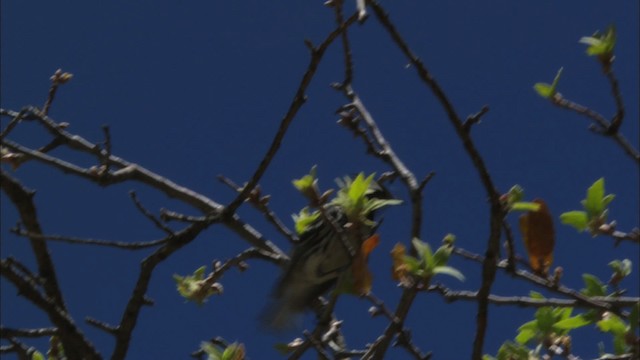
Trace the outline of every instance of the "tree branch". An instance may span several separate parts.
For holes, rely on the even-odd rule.
[[[490,231],[483,265],[482,278],[479,295],[476,331],[473,348],[472,358],[477,360],[481,359],[488,318],[488,297],[495,278],[497,261],[500,245],[501,226],[505,213],[499,200],[499,194],[494,185],[482,158],[475,147],[469,134],[451,102],[442,89],[419,58],[414,54],[396,29],[383,8],[374,0],[370,0],[369,4],[373,9],[378,20],[388,32],[396,44],[409,60],[422,80],[431,90],[446,112],[449,120],[454,127],[467,153],[471,159],[481,179],[490,202]]]
[[[357,14],[354,14],[336,29],[330,33],[324,41],[318,46],[311,49],[311,58],[308,66],[301,80],[295,95],[286,114],[283,118],[269,148],[248,183],[244,186],[242,191],[224,210],[226,214],[233,214],[236,210],[245,200],[256,186],[277,152],[289,126],[295,117],[298,111],[306,100],[305,92],[310,83],[313,78],[326,50],[341,33],[357,20]]]

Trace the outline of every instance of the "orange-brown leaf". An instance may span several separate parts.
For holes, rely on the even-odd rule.
[[[397,281],[402,281],[407,278],[407,274],[408,270],[404,260],[404,258],[406,255],[406,247],[401,243],[397,243],[391,251],[392,263],[393,261],[392,270],[392,278]]]
[[[372,284],[372,276],[367,266],[368,255],[376,248],[380,241],[379,235],[375,234],[363,242],[359,251],[354,258],[352,263],[353,291],[358,294],[366,294],[371,290]]]
[[[553,253],[555,242],[555,235],[554,231],[553,220],[548,208],[543,200],[536,198],[533,202],[540,205],[539,211],[530,211],[520,217],[520,228],[524,243],[528,254],[531,267],[537,273],[546,275],[553,261]]]

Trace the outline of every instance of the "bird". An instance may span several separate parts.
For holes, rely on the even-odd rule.
[[[329,291],[335,285],[342,274],[349,269],[358,250],[364,241],[373,235],[379,224],[373,221],[375,210],[366,214],[367,221],[358,222],[357,225],[350,221],[342,206],[332,203],[325,205],[323,216],[319,216],[300,234],[299,239],[295,244],[289,262],[274,288],[270,301],[263,311],[261,317],[262,323],[268,330],[283,331],[297,328],[304,311],[310,309],[316,299]],[[391,199],[390,193],[376,182],[372,182],[369,186],[370,191],[366,195],[367,200],[384,199]]]

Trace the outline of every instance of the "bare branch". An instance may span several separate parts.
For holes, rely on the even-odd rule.
[[[436,81],[422,62],[411,50],[408,45],[396,29],[383,8],[374,0],[370,0],[369,4],[373,9],[377,18],[390,35],[394,41],[409,60],[417,72],[422,81],[427,85],[443,107],[448,117],[477,171],[486,191],[490,204],[490,233],[487,241],[486,256],[483,266],[482,277],[476,322],[476,333],[473,348],[472,358],[478,360],[482,358],[484,340],[488,321],[488,297],[495,278],[497,261],[500,245],[501,225],[505,215],[505,211],[500,203],[499,194],[495,187],[484,162],[459,116],[444,91]]]
[[[61,69],[58,69],[51,77],[50,79],[52,83],[49,91],[48,96],[44,104],[42,109],[42,113],[46,115],[49,111],[55,97],[55,95],[59,86],[69,81],[73,76],[69,73],[63,73]]]
[[[412,342],[411,337],[411,333],[407,330],[403,330],[405,331],[400,332],[397,337],[395,343],[391,346],[400,346],[406,349],[415,359],[420,360],[428,360],[432,358],[432,353],[430,352],[426,354],[422,354],[421,350]]]
[[[129,194],[137,209],[148,219],[158,228],[164,232],[169,235],[175,235],[172,229],[166,226],[159,220],[149,211],[143,206],[139,200],[135,191],[130,191]]]
[[[190,223],[206,222],[211,220],[204,216],[191,216],[179,213],[165,209],[160,209],[160,217],[162,221],[167,222],[172,221],[176,221]]]
[[[485,104],[480,111],[475,114],[468,116],[466,120],[464,121],[463,126],[463,127],[466,132],[470,132],[472,126],[475,124],[479,123],[481,119],[481,117],[489,111],[489,107]]]
[[[414,174],[406,166],[395,153],[389,143],[384,137],[374,119],[368,111],[364,104],[350,85],[344,85],[343,90],[344,94],[351,102],[350,106],[354,108],[366,125],[373,138],[370,140],[364,131],[359,131],[357,127],[349,126],[356,135],[362,137],[367,145],[370,152],[389,164],[400,177],[407,187],[410,197],[412,205],[412,225],[411,238],[415,237],[420,238],[422,219],[422,189],[426,184],[432,175],[428,176],[423,182],[419,184]],[[379,147],[381,150],[374,150]]]
[[[33,239],[52,241],[63,242],[73,244],[89,245],[111,247],[129,250],[140,250],[161,245],[167,242],[168,238],[145,242],[132,242],[110,241],[102,240],[55,235],[48,235],[32,233],[28,231],[18,228],[14,228],[10,230],[16,235]]]
[[[136,325],[140,310],[146,303],[146,293],[155,267],[175,252],[192,241],[204,230],[210,225],[206,223],[195,223],[171,236],[169,241],[149,256],[142,261],[139,275],[131,296],[124,311],[116,335],[116,342],[113,354],[111,359],[124,359],[128,350],[131,339],[131,334]]]
[[[33,338],[44,337],[55,335],[58,333],[58,329],[54,328],[48,328],[26,329],[17,329],[0,326],[0,337],[4,338],[17,337]]]
[[[96,183],[102,186],[106,186],[132,180],[141,182],[159,190],[169,197],[178,199],[194,207],[206,214],[218,216],[222,213],[224,207],[203,195],[181,186],[147,169],[136,164],[130,163],[114,155],[109,156],[108,161],[109,165],[118,169],[114,171],[109,171],[103,166],[86,169],[4,139],[1,144],[12,150],[56,168],[66,173],[74,174]],[[55,138],[60,138],[62,143],[73,149],[94,155],[99,160],[105,157],[106,151],[96,144],[91,143],[80,136],[68,133],[54,121],[34,108],[28,108],[22,120],[35,120],[42,124]],[[244,222],[234,213],[232,216],[225,216],[222,222],[241,237],[253,245],[275,254],[274,256],[286,259],[286,255],[276,246],[249,225]],[[15,112],[0,109],[0,113],[12,116],[19,115]]]
[[[591,309],[594,308],[589,304],[585,303],[575,299],[558,299],[554,298],[540,299],[523,296],[500,296],[491,294],[488,299],[492,304],[499,305],[514,305],[522,307],[529,307],[536,308],[548,306],[557,307],[571,307]],[[458,300],[478,301],[478,291],[454,291],[439,284],[430,286],[425,290],[428,292],[435,292],[439,294],[448,302],[454,302]],[[640,299],[636,297],[590,297],[589,299],[593,301],[609,304],[614,307],[618,308],[634,306]]]
[[[394,336],[402,331],[404,323],[418,291],[416,285],[405,289],[404,290],[394,314],[394,320],[390,322],[385,331],[374,343],[368,350],[366,354],[361,358],[364,360],[383,359],[385,358],[385,354]]]
[[[587,307],[600,310],[613,312],[622,317],[627,317],[622,313],[609,303],[596,300],[593,298],[585,296],[579,292],[562,285],[554,283],[554,281],[543,278],[535,274],[522,270],[517,269],[515,272],[508,272],[513,276],[525,279],[526,280],[553,292],[565,295],[576,300],[578,305],[575,306]],[[485,258],[481,255],[473,253],[458,247],[454,247],[454,253],[467,259],[483,263]],[[499,262],[496,267],[503,269],[506,269],[507,265],[503,262]]]
[[[7,260],[2,259],[0,262],[0,274],[12,283],[18,290],[19,294],[23,296],[39,308],[43,310],[58,330],[58,334],[67,353],[70,358],[97,359],[101,358],[98,352],[75,324],[65,309],[60,307],[53,298],[45,296],[38,291],[38,285],[32,281],[23,277],[9,264]]]
[[[248,199],[253,206],[262,213],[269,222],[283,235],[292,242],[294,242],[298,240],[297,236],[290,230],[287,227],[273,211],[268,206],[269,195],[261,196],[258,185],[251,194]],[[241,192],[242,188],[230,179],[220,174],[218,178],[221,182],[235,190],[237,192]]]
[[[350,85],[353,80],[353,61],[351,49],[349,41],[348,32],[348,28],[345,28],[341,35],[341,40],[343,48],[344,62],[345,72],[345,76],[341,86]],[[344,0],[337,0],[333,2],[336,18],[336,23],[341,27],[344,23],[343,8]],[[363,10],[365,5],[363,1],[357,0],[359,1],[358,5],[362,4]],[[360,13],[360,7],[359,10]]]
[[[9,113],[1,109],[0,110],[0,115],[7,116],[12,118],[10,122],[7,124],[6,128],[1,131],[3,132],[0,132],[0,141],[4,140],[4,139],[22,120],[22,119],[27,111],[28,110],[24,110],[24,109],[17,113]]]
[[[640,244],[640,228],[635,228],[627,233],[620,231],[616,230],[617,222],[613,221],[608,224],[604,224],[599,227],[597,234],[609,236],[616,240],[615,245],[617,246],[624,241],[628,241],[633,243]]]
[[[115,336],[116,335],[118,331],[118,327],[117,326],[113,326],[106,323],[98,320],[91,317],[85,317],[85,321],[86,323],[106,332],[110,334]]]
[[[354,23],[358,17],[355,13],[336,29],[330,33],[324,41],[318,46],[312,48],[310,62],[300,82],[299,86],[287,112],[283,118],[276,134],[273,139],[269,148],[252,177],[242,191],[224,210],[226,214],[232,214],[245,200],[258,183],[277,152],[289,126],[295,117],[298,111],[306,100],[305,92],[310,83],[313,78],[326,50],[341,33]]]
[[[613,133],[617,133],[621,125],[624,118],[625,113],[624,106],[621,93],[619,86],[618,81],[613,71],[611,66],[609,66],[607,71],[604,72],[611,85],[611,91],[616,103],[616,107],[617,109],[616,113],[613,117],[610,125],[607,132]]]
[[[640,152],[633,147],[623,135],[618,132],[616,127],[612,127],[611,123],[602,115],[585,106],[579,104],[565,98],[557,92],[551,99],[552,104],[565,109],[571,110],[592,120],[597,124],[596,133],[613,138],[624,151],[628,155],[634,159],[636,163],[640,163]],[[612,133],[611,129],[616,129]]]

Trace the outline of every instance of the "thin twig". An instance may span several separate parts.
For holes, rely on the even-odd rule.
[[[351,49],[349,41],[348,30],[345,28],[341,35],[341,40],[343,47],[344,64],[345,74],[344,79],[341,85],[343,86],[352,84],[353,78],[353,61]],[[343,8],[344,0],[335,0],[334,5],[336,20],[338,26],[342,26],[344,22],[343,12]],[[363,6],[364,8],[364,1]]]
[[[174,235],[174,231],[170,228],[166,226],[149,211],[143,206],[139,200],[135,191],[130,191],[129,194],[137,209],[148,219],[158,228],[164,232],[169,235]]]
[[[503,220],[503,227],[506,239],[505,243],[505,247],[507,255],[507,266],[506,268],[508,272],[514,272],[516,264],[515,249],[515,243],[514,239],[513,232],[509,223],[505,220]]]
[[[52,241],[63,242],[72,244],[89,245],[111,247],[128,250],[140,250],[161,245],[169,241],[171,237],[145,242],[131,242],[111,241],[94,239],[73,237],[57,235],[48,235],[33,233],[22,229],[14,228],[10,230],[16,235],[33,239]]]
[[[102,321],[95,319],[91,317],[85,317],[85,321],[86,323],[106,332],[112,335],[116,335],[118,331],[118,327],[116,326],[110,325]]]
[[[400,332],[397,337],[395,343],[391,346],[400,346],[406,349],[415,359],[420,360],[429,360],[432,355],[431,351],[426,354],[423,354],[421,350],[412,342],[411,333],[407,330],[403,330],[405,331]]]
[[[476,332],[473,346],[472,359],[478,360],[482,359],[484,342],[488,320],[488,297],[495,279],[497,260],[500,247],[501,226],[505,213],[500,203],[499,194],[494,185],[483,159],[474,144],[468,132],[447,95],[422,62],[411,50],[406,42],[396,29],[386,12],[375,0],[370,0],[369,3],[379,21],[391,36],[393,40],[413,65],[422,81],[427,85],[444,109],[449,119],[476,169],[484,187],[490,202],[490,231],[487,242],[486,257],[483,265],[482,276],[476,321]]]
[[[289,126],[306,100],[305,93],[313,78],[326,50],[340,34],[358,19],[358,15],[354,14],[336,29],[332,31],[320,45],[311,49],[311,58],[308,66],[302,78],[287,112],[283,118],[269,148],[248,183],[244,186],[242,191],[224,210],[226,214],[233,214],[236,210],[245,200],[258,183],[276,154],[285,135]]]
[[[45,297],[38,289],[38,285],[20,275],[5,259],[0,260],[0,274],[15,286],[18,290],[20,295],[23,296],[44,312],[58,329],[58,335],[64,346],[66,353],[70,358],[85,359],[101,359],[100,355],[90,342],[76,325],[65,309],[56,304],[50,297]]]
[[[181,186],[143,167],[124,160],[114,155],[109,156],[109,164],[119,170],[109,172],[94,168],[86,169],[57,158],[41,153],[5,139],[1,144],[11,150],[54,167],[66,173],[71,173],[104,186],[132,180],[141,182],[161,191],[170,197],[178,199],[200,210],[205,214],[218,215],[222,213],[224,207],[203,195]],[[99,159],[104,156],[105,150],[96,144],[90,142],[78,135],[71,134],[66,131],[50,118],[34,108],[28,108],[22,120],[35,120],[42,124],[54,137],[63,139],[63,143],[73,149],[94,155]],[[223,224],[254,246],[264,249],[274,254],[274,258],[286,259],[286,255],[276,246],[264,237],[252,227],[241,220],[237,215],[222,218]],[[0,114],[6,114],[10,116],[16,116],[18,112],[0,109]]]
[[[248,199],[253,206],[262,213],[269,222],[283,235],[292,242],[296,242],[298,239],[296,235],[290,230],[287,227],[273,211],[268,206],[269,194],[261,197],[259,192],[253,192]],[[242,192],[242,187],[238,185],[230,179],[220,174],[218,178],[221,182],[238,192]],[[258,186],[255,190],[259,190]]]
[[[165,209],[160,209],[160,217],[162,221],[166,222],[173,221],[177,221],[181,222],[190,223],[207,222],[211,220],[204,216],[192,216],[183,214]]]
[[[500,296],[492,294],[488,298],[492,304],[499,305],[515,305],[521,307],[529,307],[536,308],[548,306],[557,307],[571,307],[591,309],[594,308],[589,304],[585,303],[575,299],[563,299],[549,298],[541,299],[522,296]],[[435,292],[439,294],[448,302],[454,302],[459,300],[474,301],[478,300],[478,291],[466,291],[462,290],[456,291],[447,288],[439,284],[430,286],[425,290],[428,292]],[[618,308],[629,307],[633,306],[640,301],[639,297],[589,297],[590,300],[609,304],[614,307]]]
[[[36,338],[56,335],[58,332],[58,328],[47,328],[25,329],[17,329],[0,326],[0,337],[4,338],[15,337]]]
[[[12,118],[10,122],[7,124],[6,128],[1,131],[3,132],[0,132],[0,141],[4,139],[22,120],[23,117],[27,110],[23,110],[19,112],[14,114],[10,114],[5,112],[2,113],[2,115],[10,116]]]
[[[51,77],[50,79],[52,83],[50,88],[48,94],[47,98],[43,106],[42,111],[43,114],[47,115],[53,102],[56,93],[59,86],[69,81],[72,77],[72,75],[68,73],[63,73],[61,69],[58,69]]]
[[[597,112],[587,107],[567,99],[557,92],[551,99],[552,104],[565,109],[571,110],[592,120],[597,124],[597,133],[604,136],[612,137],[625,152],[628,155],[634,159],[636,163],[640,163],[640,152],[633,147],[624,136],[617,131],[613,132],[610,131],[611,125],[605,117]]]
[[[408,189],[412,205],[412,223],[411,238],[415,237],[420,238],[422,219],[422,189],[433,175],[428,176],[423,182],[419,184],[415,176],[395,153],[388,141],[384,137],[373,117],[369,112],[357,94],[350,85],[344,85],[343,90],[345,95],[351,102],[351,106],[356,110],[360,117],[366,124],[369,131],[373,135],[373,140],[368,140],[367,134],[354,132],[354,134],[361,136],[372,153],[382,159],[390,165],[400,177]],[[374,150],[378,146],[381,150]]]
[[[550,291],[568,296],[574,299],[579,303],[581,307],[589,307],[595,309],[614,312],[619,315],[625,317],[621,312],[617,311],[615,307],[606,302],[602,302],[586,296],[574,290],[560,284],[556,284],[548,279],[539,276],[533,273],[518,269],[514,272],[509,272],[512,276],[521,278],[540,286]],[[459,247],[455,247],[453,253],[470,260],[483,263],[485,258],[482,255],[476,254]],[[503,269],[506,269],[507,265],[503,262],[499,262],[496,267]]]
[[[108,125],[103,125],[102,128],[105,138],[103,143],[104,151],[101,155],[102,155],[100,161],[101,165],[105,167],[105,171],[109,172],[109,165],[110,167],[109,159],[112,153],[112,148],[110,128]]]
[[[136,324],[141,308],[146,305],[146,294],[152,274],[156,266],[165,260],[172,254],[191,242],[203,231],[211,224],[205,223],[195,223],[171,236],[169,241],[155,251],[142,261],[136,284],[132,291],[131,296],[123,312],[116,335],[116,342],[112,356],[112,359],[125,359],[130,344],[132,332]]]
[[[476,113],[467,117],[463,124],[463,127],[466,132],[470,132],[471,129],[473,125],[479,123],[483,115],[487,113],[489,111],[489,107],[486,105],[484,105],[479,112]]]

